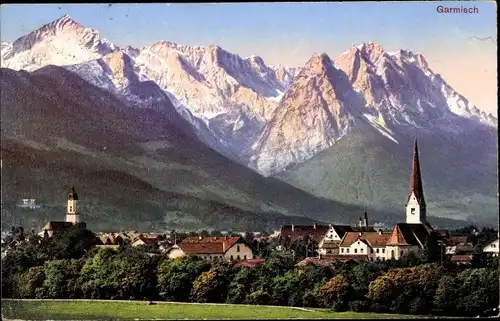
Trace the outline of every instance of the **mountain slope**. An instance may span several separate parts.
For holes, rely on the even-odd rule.
[[[413,138],[418,137],[423,182],[427,205],[428,217],[431,222],[437,217],[468,220],[481,224],[492,226],[498,225],[497,139],[495,129],[482,126],[473,121],[457,117],[456,124],[469,129],[453,133],[445,130],[402,132],[397,133],[399,144],[380,134],[371,126],[359,126],[331,147],[319,153],[305,162],[291,167],[275,176],[317,196],[372,207],[378,211],[398,212],[403,213],[408,191],[410,176]]]
[[[65,68],[76,73],[88,82],[97,86],[113,94],[129,106],[141,108],[151,108],[157,110],[162,110],[167,104],[170,109],[174,109],[185,119],[195,127],[195,132],[200,140],[204,142],[211,147],[234,160],[238,160],[237,155],[219,141],[214,134],[203,121],[198,118],[193,116],[191,112],[183,106],[170,94],[162,90],[157,84],[138,73],[130,57],[122,51],[115,51],[98,59],[85,62],[86,63],[65,66]]]
[[[40,223],[44,216],[39,213],[25,213],[14,205],[28,192],[43,202],[50,219],[63,219],[65,190],[70,183],[80,187],[85,219],[92,228],[127,227],[162,228],[166,227],[236,229],[267,228],[291,221],[303,222],[315,219],[344,222],[354,221],[364,209],[314,197],[273,178],[265,178],[213,151],[198,140],[191,125],[178,115],[173,107],[158,110],[124,107],[122,102],[109,93],[89,84],[72,72],[52,65],[31,73],[1,69],[2,142],[3,214],[7,222],[20,217]]]
[[[482,112],[457,93],[437,74],[433,73],[422,55],[402,50],[397,53],[387,53],[379,45],[371,43],[351,48],[332,62],[326,54],[315,54],[295,78],[258,140],[252,147],[250,154],[250,166],[267,175],[272,175],[292,165],[300,163],[312,157],[319,152],[331,146],[354,128],[367,124],[376,129],[379,133],[398,143],[398,132],[408,133],[418,129],[439,131],[443,126],[447,126],[450,132],[460,130],[461,118],[475,120],[466,124],[480,123],[490,127],[496,127],[498,120],[490,114]]]
[[[130,58],[134,76],[129,72],[129,76],[155,82],[171,99],[181,115],[198,129],[200,137],[213,148],[239,162],[260,134],[265,124],[296,73],[296,68],[281,67],[271,68],[258,56],[243,58],[216,46],[187,46],[164,41],[138,49],[129,46],[121,49],[108,41],[100,38],[98,31],[84,27],[66,15],[59,19],[43,26],[26,36],[20,38],[12,44],[2,43],[2,67],[32,71],[50,64],[66,67],[98,86],[106,85],[100,76],[96,77],[95,73],[105,56],[113,55],[117,52]],[[102,88],[124,95],[126,100],[141,96],[137,90],[133,96],[125,90],[114,90],[117,84]],[[112,68],[108,70],[114,80],[120,81],[120,72]],[[148,107],[155,102],[149,98],[141,100],[143,107]]]

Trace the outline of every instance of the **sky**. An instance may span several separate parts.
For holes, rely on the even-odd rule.
[[[103,37],[120,46],[142,47],[164,40],[189,45],[218,45],[226,50],[244,56],[257,55],[262,57],[266,63],[294,66],[303,66],[314,53],[326,53],[333,58],[347,50],[354,44],[371,41],[380,44],[388,51],[395,51],[402,48],[422,53],[435,73],[440,73],[449,84],[479,108],[497,114],[497,62],[496,3],[475,1],[433,2],[386,2],[288,3],[176,4],[49,4],[1,5],[0,10],[0,39],[9,42],[67,14],[81,24],[98,30]],[[439,14],[437,6],[450,7],[477,7],[479,13],[467,14]],[[478,40],[474,36],[480,38],[493,37],[486,40]]]

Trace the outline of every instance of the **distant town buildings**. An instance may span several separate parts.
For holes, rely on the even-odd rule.
[[[397,224],[389,231],[376,230],[369,224],[367,212],[362,220],[361,216],[359,222],[355,227],[340,225],[319,226],[309,227],[301,226],[301,228],[285,226],[281,229],[281,238],[287,238],[293,240],[308,237],[319,241],[318,258],[307,258],[306,261],[315,262],[323,260],[367,260],[374,261],[378,260],[399,259],[407,253],[424,248],[429,238],[433,234],[447,245],[447,254],[452,255],[458,254],[467,255],[472,252],[472,246],[467,237],[450,237],[447,231],[435,231],[427,220],[426,204],[423,190],[417,140],[415,140],[409,191],[405,207],[406,222]],[[454,259],[463,262],[469,262],[468,257],[458,257]]]
[[[397,223],[390,231],[376,230],[377,223],[371,225],[366,211],[355,226],[334,224],[324,225],[285,225],[269,237],[279,240],[278,250],[282,249],[287,243],[304,242],[309,245],[318,253],[318,257],[307,257],[299,266],[305,262],[320,264],[329,261],[344,261],[348,260],[371,261],[399,259],[410,252],[424,248],[430,236],[434,235],[444,247],[444,255],[450,256],[452,261],[459,263],[471,263],[473,247],[469,236],[450,236],[448,230],[434,230],[427,221],[426,204],[424,196],[421,174],[417,141],[415,139],[409,192],[406,200],[405,211],[406,223]],[[222,231],[222,236],[197,236],[185,238],[179,242],[174,232],[173,239],[159,233],[141,233],[136,230],[116,233],[95,233],[99,241],[101,247],[116,247],[128,244],[132,246],[154,246],[171,259],[195,254],[209,260],[222,259],[240,262],[240,266],[253,266],[262,264],[261,259],[255,259],[252,248],[244,239],[246,233],[239,232],[240,236],[228,235],[228,232]],[[56,233],[73,228],[86,228],[86,224],[82,222],[78,208],[78,195],[73,186],[67,194],[67,212],[65,221],[49,221],[38,235],[49,239]],[[484,252],[495,256],[499,256],[499,239],[484,247]],[[29,206],[37,203],[35,199],[25,199],[22,204]],[[254,240],[259,241],[267,238],[254,231]]]
[[[196,255],[210,260],[219,259],[224,259],[233,261],[248,260],[253,259],[253,252],[251,246],[246,243],[242,237],[238,236],[211,236],[205,237],[197,236],[185,238],[181,243],[173,245],[167,252],[168,258],[176,258],[188,255]]]

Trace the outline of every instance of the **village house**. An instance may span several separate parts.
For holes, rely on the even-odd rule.
[[[131,245],[131,246],[136,247],[138,246],[157,245],[159,241],[157,237],[151,237],[139,236],[136,241],[134,241]]]
[[[444,239],[445,251],[445,255],[465,254],[469,254],[473,252],[473,247],[470,241],[468,236],[449,236],[445,238]]]
[[[386,245],[391,236],[391,233],[379,231],[377,232],[347,232],[344,236],[340,244],[340,249],[339,256],[345,255],[354,256],[358,255],[365,256],[367,260],[385,260],[387,256],[386,249]]]
[[[473,256],[471,255],[452,255],[450,261],[456,264],[464,265],[468,265],[471,264],[473,260]]]
[[[203,237],[199,236],[197,237],[187,237],[179,244],[174,245],[166,252],[168,257],[172,259],[188,255],[196,255],[210,260],[219,259],[224,259],[234,261],[246,260],[253,259],[253,253],[251,248],[244,240],[241,236],[213,236]]]
[[[492,256],[497,257],[499,256],[499,239],[496,239],[496,240],[490,243],[484,247],[483,252]]]
[[[80,215],[78,211],[77,212],[78,195],[75,190],[74,186],[68,191],[67,204],[67,208],[66,221],[49,221],[38,235],[45,238],[50,238],[56,233],[75,228],[86,228],[86,224],[80,220]]]
[[[360,216],[358,225],[356,227],[352,227],[348,225],[334,225],[330,224],[327,232],[319,243],[318,255],[322,256],[333,255],[338,255],[340,250],[339,246],[345,234],[351,232],[364,232],[373,231],[373,228],[369,226],[367,213],[365,212],[363,221]]]
[[[309,239],[319,244],[324,237],[331,228],[327,225],[320,225],[316,224],[312,225],[285,225],[281,227],[279,237],[281,241],[287,240],[293,242]]]

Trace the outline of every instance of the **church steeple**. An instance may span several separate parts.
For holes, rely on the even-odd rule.
[[[417,139],[415,139],[414,148],[412,167],[409,196],[409,198],[413,192],[415,196],[420,205],[425,205],[421,175],[419,159]]]
[[[415,140],[411,174],[410,181],[410,188],[406,206],[406,223],[417,224],[427,224],[426,217],[426,207],[423,190],[422,179],[421,175],[419,158],[418,145],[416,138]]]
[[[77,212],[78,195],[75,190],[74,186],[68,191],[67,210],[66,221],[75,224],[80,222],[80,219],[78,211]]]

